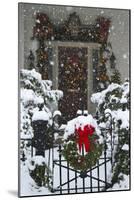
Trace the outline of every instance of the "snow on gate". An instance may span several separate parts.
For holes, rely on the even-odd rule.
[[[111,182],[112,167],[113,155],[113,145],[114,143],[111,128],[101,128],[101,133],[103,134],[104,140],[104,148],[102,154],[98,160],[95,166],[85,171],[85,174],[81,172],[79,171],[81,170],[76,170],[71,167],[70,166],[67,160],[63,157],[62,152],[63,148],[63,144],[54,145],[56,144],[54,144],[52,148],[45,150],[45,162],[48,163],[50,169],[52,174],[52,182],[51,189],[46,187],[37,187],[32,179],[29,174],[29,172],[27,168],[27,164],[25,165],[22,161],[22,164],[21,179],[25,179],[25,181],[21,181],[22,185],[24,183],[26,184],[21,186],[22,190],[22,194],[30,193],[31,194],[36,195],[37,191],[40,195],[60,194],[79,193],[85,193],[105,191],[111,186],[110,182]],[[32,157],[35,153],[35,149],[30,147],[29,149],[29,153],[27,155],[27,159],[28,157]],[[107,135],[109,135],[108,139]],[[26,180],[27,177],[27,182]]]
[[[51,191],[55,194],[59,194],[80,193],[84,193],[95,192],[104,191],[110,187],[111,186],[110,182],[111,180],[112,168],[113,148],[113,139],[111,134],[110,140],[107,141],[105,137],[104,144],[104,150],[101,156],[97,162],[95,166],[88,170],[83,174],[78,170],[73,169],[69,164],[67,160],[63,157],[62,152],[63,147],[61,144],[57,147],[52,148],[54,149],[47,150],[46,155],[48,159],[50,154],[50,164],[53,176],[53,184],[52,189]],[[103,129],[102,131],[105,136],[111,131],[110,129]]]

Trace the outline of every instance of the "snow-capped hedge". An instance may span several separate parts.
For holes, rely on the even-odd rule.
[[[37,104],[39,103],[43,103],[44,100],[45,105],[51,109],[53,108],[50,105],[52,102],[57,103],[58,100],[63,96],[63,92],[59,90],[52,90],[52,81],[48,80],[43,80],[42,81],[41,76],[37,71],[36,73],[35,69],[31,70],[23,70],[25,69],[21,70],[20,75],[21,91],[21,100],[26,102],[30,102],[33,101],[33,103]]]
[[[130,167],[129,142],[130,135],[129,126],[129,116],[130,100],[129,87],[129,83],[127,80],[125,83],[121,85],[113,83],[108,86],[109,87],[101,92],[100,92],[93,94],[91,98],[91,101],[97,105],[97,106],[96,110],[98,114],[99,124],[102,127],[107,127],[109,123],[109,119],[104,117],[105,114],[105,117],[107,112],[111,114],[113,123],[113,133],[116,140],[117,145],[114,152],[114,165],[111,180],[112,180],[113,188],[116,186],[114,185],[120,183],[121,181],[126,179],[127,176],[127,180],[130,172]],[[120,189],[126,189],[126,187],[129,188],[129,184],[128,186]]]
[[[43,80],[41,79],[41,75],[33,69],[34,70],[26,70],[22,69],[20,72],[20,85],[21,89],[20,91],[20,95],[21,107],[20,105],[21,113],[21,138],[26,138],[26,134],[28,138],[33,135],[33,131],[31,125],[31,120],[34,113],[39,111],[41,109],[45,111],[48,115],[48,116],[51,121],[52,113],[57,107],[58,102],[61,97],[62,99],[63,93],[63,92],[59,90],[52,90],[52,82],[49,80]]]
[[[126,104],[128,103],[129,93],[129,82],[125,82],[125,83],[121,85],[114,83],[110,84],[107,89],[106,89],[101,92],[96,93],[91,96],[91,101],[94,103],[98,104],[98,106],[102,106],[100,105],[106,102],[107,102],[107,107],[110,109],[111,108],[110,104],[116,104],[114,103],[122,104]],[[109,105],[110,107],[108,107]],[[106,104],[105,105],[106,107]],[[117,108],[118,110],[118,107]]]

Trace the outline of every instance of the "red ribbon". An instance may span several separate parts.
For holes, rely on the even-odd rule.
[[[95,130],[95,128],[91,125],[86,125],[82,130],[80,126],[77,130],[77,128],[75,128],[76,136],[77,143],[79,146],[79,152],[81,152],[82,146],[83,145],[84,145],[86,153],[87,152],[89,152],[91,150],[90,145],[91,147],[90,143],[91,145],[90,141],[89,136],[92,136]]]

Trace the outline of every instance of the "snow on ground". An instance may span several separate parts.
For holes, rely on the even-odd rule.
[[[120,183],[113,184],[115,185],[113,187],[108,189],[108,191],[112,191],[123,190],[129,190],[130,188],[130,179],[129,175],[126,175],[122,174],[123,178],[124,179],[120,181]]]
[[[20,177],[20,189],[21,187],[20,194],[22,196],[27,196],[38,195],[51,194],[49,190],[47,189],[49,188],[42,187],[38,187],[35,182],[31,177],[29,174],[29,171],[27,166],[25,162],[25,164],[21,162]]]

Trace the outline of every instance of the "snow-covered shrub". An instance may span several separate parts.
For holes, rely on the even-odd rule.
[[[107,89],[103,90],[102,92],[96,93],[92,95],[91,100],[93,103],[97,104],[97,112],[100,126],[107,127],[108,123],[109,123],[108,118],[104,118],[104,114],[108,113],[107,112],[111,114],[113,123],[113,128],[116,139],[118,138],[117,142],[117,146],[116,150],[114,154],[114,163],[112,175],[111,179],[112,181],[112,185],[116,184],[114,183],[119,183],[122,179],[123,181],[128,174],[129,176],[130,170],[130,165],[129,144],[130,135],[129,128],[129,114],[130,100],[129,87],[129,83],[127,80],[125,83],[121,85],[113,83],[109,85]]]
[[[58,101],[63,95],[62,91],[58,90],[52,90],[52,82],[48,80],[42,80],[41,75],[34,70],[26,70],[22,69],[20,72],[20,110],[21,114],[20,123],[20,136],[21,140],[20,145],[20,152],[25,155],[26,160],[25,162],[25,166],[27,169],[31,178],[35,181],[36,185],[35,187],[37,186],[42,187],[40,186],[45,186],[49,188],[51,184],[51,173],[49,167],[48,167],[44,157],[40,156],[35,156],[31,158],[31,141],[25,141],[21,139],[32,139],[32,142],[34,145],[33,140],[34,142],[33,137],[35,133],[34,131],[33,133],[32,122],[34,120],[46,120],[46,118],[48,122],[47,139],[47,144],[45,148],[53,142],[52,137],[51,124],[52,126],[52,117],[53,113],[57,107]],[[34,148],[34,152],[36,152],[35,150]]]
[[[41,187],[42,186],[47,186],[48,188],[51,187],[52,177],[51,172],[46,163],[46,159],[44,157],[40,156],[35,156],[31,158],[28,162],[28,167],[30,175],[34,180],[37,185],[37,186]]]
[[[22,69],[20,72],[20,114],[21,112],[20,119],[20,138],[23,139],[31,139],[33,138],[32,117],[34,114],[41,110],[45,112],[48,116],[48,123],[49,129],[51,129],[52,119],[52,115],[53,111],[57,108],[58,101],[63,95],[62,91],[56,90],[52,90],[52,82],[48,80],[42,80],[41,75],[33,69],[34,70],[26,70]],[[20,146],[22,154],[23,152],[27,158],[30,156],[31,146],[30,148],[31,142],[32,141],[21,140]],[[49,137],[52,144],[51,134],[52,136],[52,131],[50,130],[48,134],[49,134],[48,139]]]
[[[21,107],[20,105],[21,117],[21,129],[20,127],[21,134],[21,138],[32,137],[33,133],[33,131],[31,125],[31,119],[33,115],[36,111],[43,110],[47,113],[48,113],[49,119],[49,123],[51,123],[52,113],[57,107],[58,101],[63,95],[62,91],[58,90],[52,90],[52,82],[48,80],[43,80],[41,79],[41,75],[34,70],[26,70],[22,69],[20,73],[20,86],[21,88],[20,93]]]

